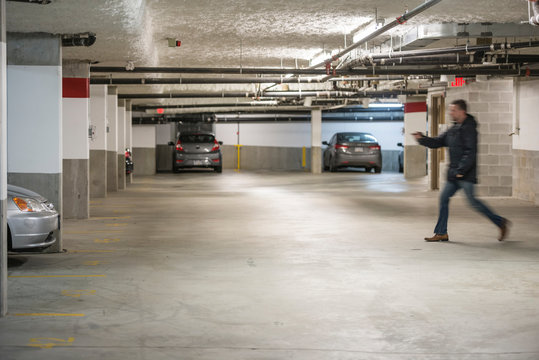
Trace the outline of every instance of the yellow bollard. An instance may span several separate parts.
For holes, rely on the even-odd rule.
[[[241,155],[240,157],[241,150],[239,149],[243,146],[238,144],[239,145],[234,145],[237,149],[237,168],[235,169],[238,173],[240,170],[240,163]]]
[[[306,147],[303,147],[302,150],[302,168],[304,168],[305,170],[306,164]]]

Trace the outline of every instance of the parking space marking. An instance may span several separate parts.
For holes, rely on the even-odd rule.
[[[126,231],[124,230],[93,230],[89,231],[73,232],[63,232],[63,234],[71,234],[69,235],[76,234],[85,234],[104,233],[121,233]]]
[[[13,314],[13,316],[51,316],[70,317],[83,317],[86,315],[84,314],[77,314],[59,313],[15,313],[17,314]]]
[[[76,338],[70,337],[66,340],[57,338],[31,338],[29,341],[28,346],[41,348],[42,349],[48,349],[52,348],[56,346],[68,346],[72,344]]]
[[[130,216],[111,216],[107,217],[92,217],[87,220],[100,220],[117,219],[128,219],[132,217]]]
[[[89,296],[94,295],[96,294],[96,290],[62,290],[61,294],[64,296],[74,297],[75,298],[79,298],[82,296]]]
[[[95,260],[93,261],[85,261],[84,260],[83,265],[92,266],[96,266],[102,264],[103,264],[103,262]]]
[[[10,275],[12,276],[8,276],[8,278],[71,278],[90,277],[106,277],[106,275],[28,275],[22,276]]]
[[[127,223],[113,223],[111,224],[105,224],[106,226],[117,227],[127,226],[129,224]]]
[[[97,238],[93,240],[95,241],[93,242],[98,243],[106,244],[111,243],[118,242],[121,240],[118,238],[105,238],[101,239]]]
[[[109,253],[117,251],[115,250],[71,250],[67,252],[70,253]]]

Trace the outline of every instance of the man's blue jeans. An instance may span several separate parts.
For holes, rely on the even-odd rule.
[[[467,181],[457,180],[459,181],[448,181],[440,195],[439,215],[438,221],[433,233],[442,235],[447,233],[447,227],[449,212],[449,200],[459,189],[463,189],[470,204],[474,209],[489,218],[493,223],[499,227],[501,227],[504,219],[500,216],[495,214],[482,202],[475,197],[474,192],[474,183]]]

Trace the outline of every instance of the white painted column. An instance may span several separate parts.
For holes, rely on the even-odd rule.
[[[411,134],[417,132],[421,132],[425,134],[427,129],[427,106],[425,97],[413,98],[415,97],[408,97],[405,104],[404,113],[404,174],[405,178],[414,178],[421,177],[426,175],[426,162],[427,160],[425,147],[419,145],[415,139]]]
[[[322,143],[322,112],[319,108],[311,111],[311,174],[321,174],[322,170],[322,151],[321,147]]]
[[[63,62],[63,136],[63,202],[64,218],[85,219],[89,217],[89,141],[88,137],[89,119],[89,61],[68,60]]]
[[[90,125],[89,127],[91,132],[90,137],[90,198],[102,198],[107,196],[107,156],[106,152],[107,144],[107,85],[90,85],[89,117]]]
[[[114,192],[118,191],[118,168],[117,145],[117,125],[118,109],[117,88],[109,85],[107,93],[107,192]]]
[[[62,91],[61,40],[59,35],[39,33],[9,33],[7,46],[8,56],[7,72],[8,76],[7,88],[9,94],[7,107],[8,125],[7,145],[8,149],[8,183],[24,187],[41,194],[52,202],[59,213],[63,215],[62,186]],[[62,250],[61,228],[54,233],[57,242],[46,251],[57,252]]]
[[[156,172],[156,125],[133,125],[133,158],[135,169],[137,175],[154,175]]]
[[[118,100],[117,133],[117,147],[118,169],[118,189],[121,190],[125,189],[126,185],[125,166],[125,131],[126,115],[125,100]]]
[[[7,84],[6,63],[7,65],[5,14],[5,0],[0,0],[0,317],[7,315],[7,238],[6,221],[7,177]]]

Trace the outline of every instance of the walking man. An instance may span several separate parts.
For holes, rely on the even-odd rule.
[[[508,234],[509,221],[493,212],[488,206],[476,198],[474,194],[474,186],[477,182],[476,160],[477,156],[477,123],[473,116],[467,113],[467,103],[463,100],[456,100],[451,103],[449,110],[450,116],[455,124],[441,135],[435,138],[424,136],[420,131],[412,134],[421,145],[431,148],[449,147],[450,164],[447,173],[447,181],[443,190],[440,195],[439,212],[438,221],[434,230],[434,236],[425,238],[426,242],[445,241],[449,240],[447,229],[450,199],[459,189],[463,189],[470,204],[474,209],[489,218],[500,230],[499,241],[503,241]]]

